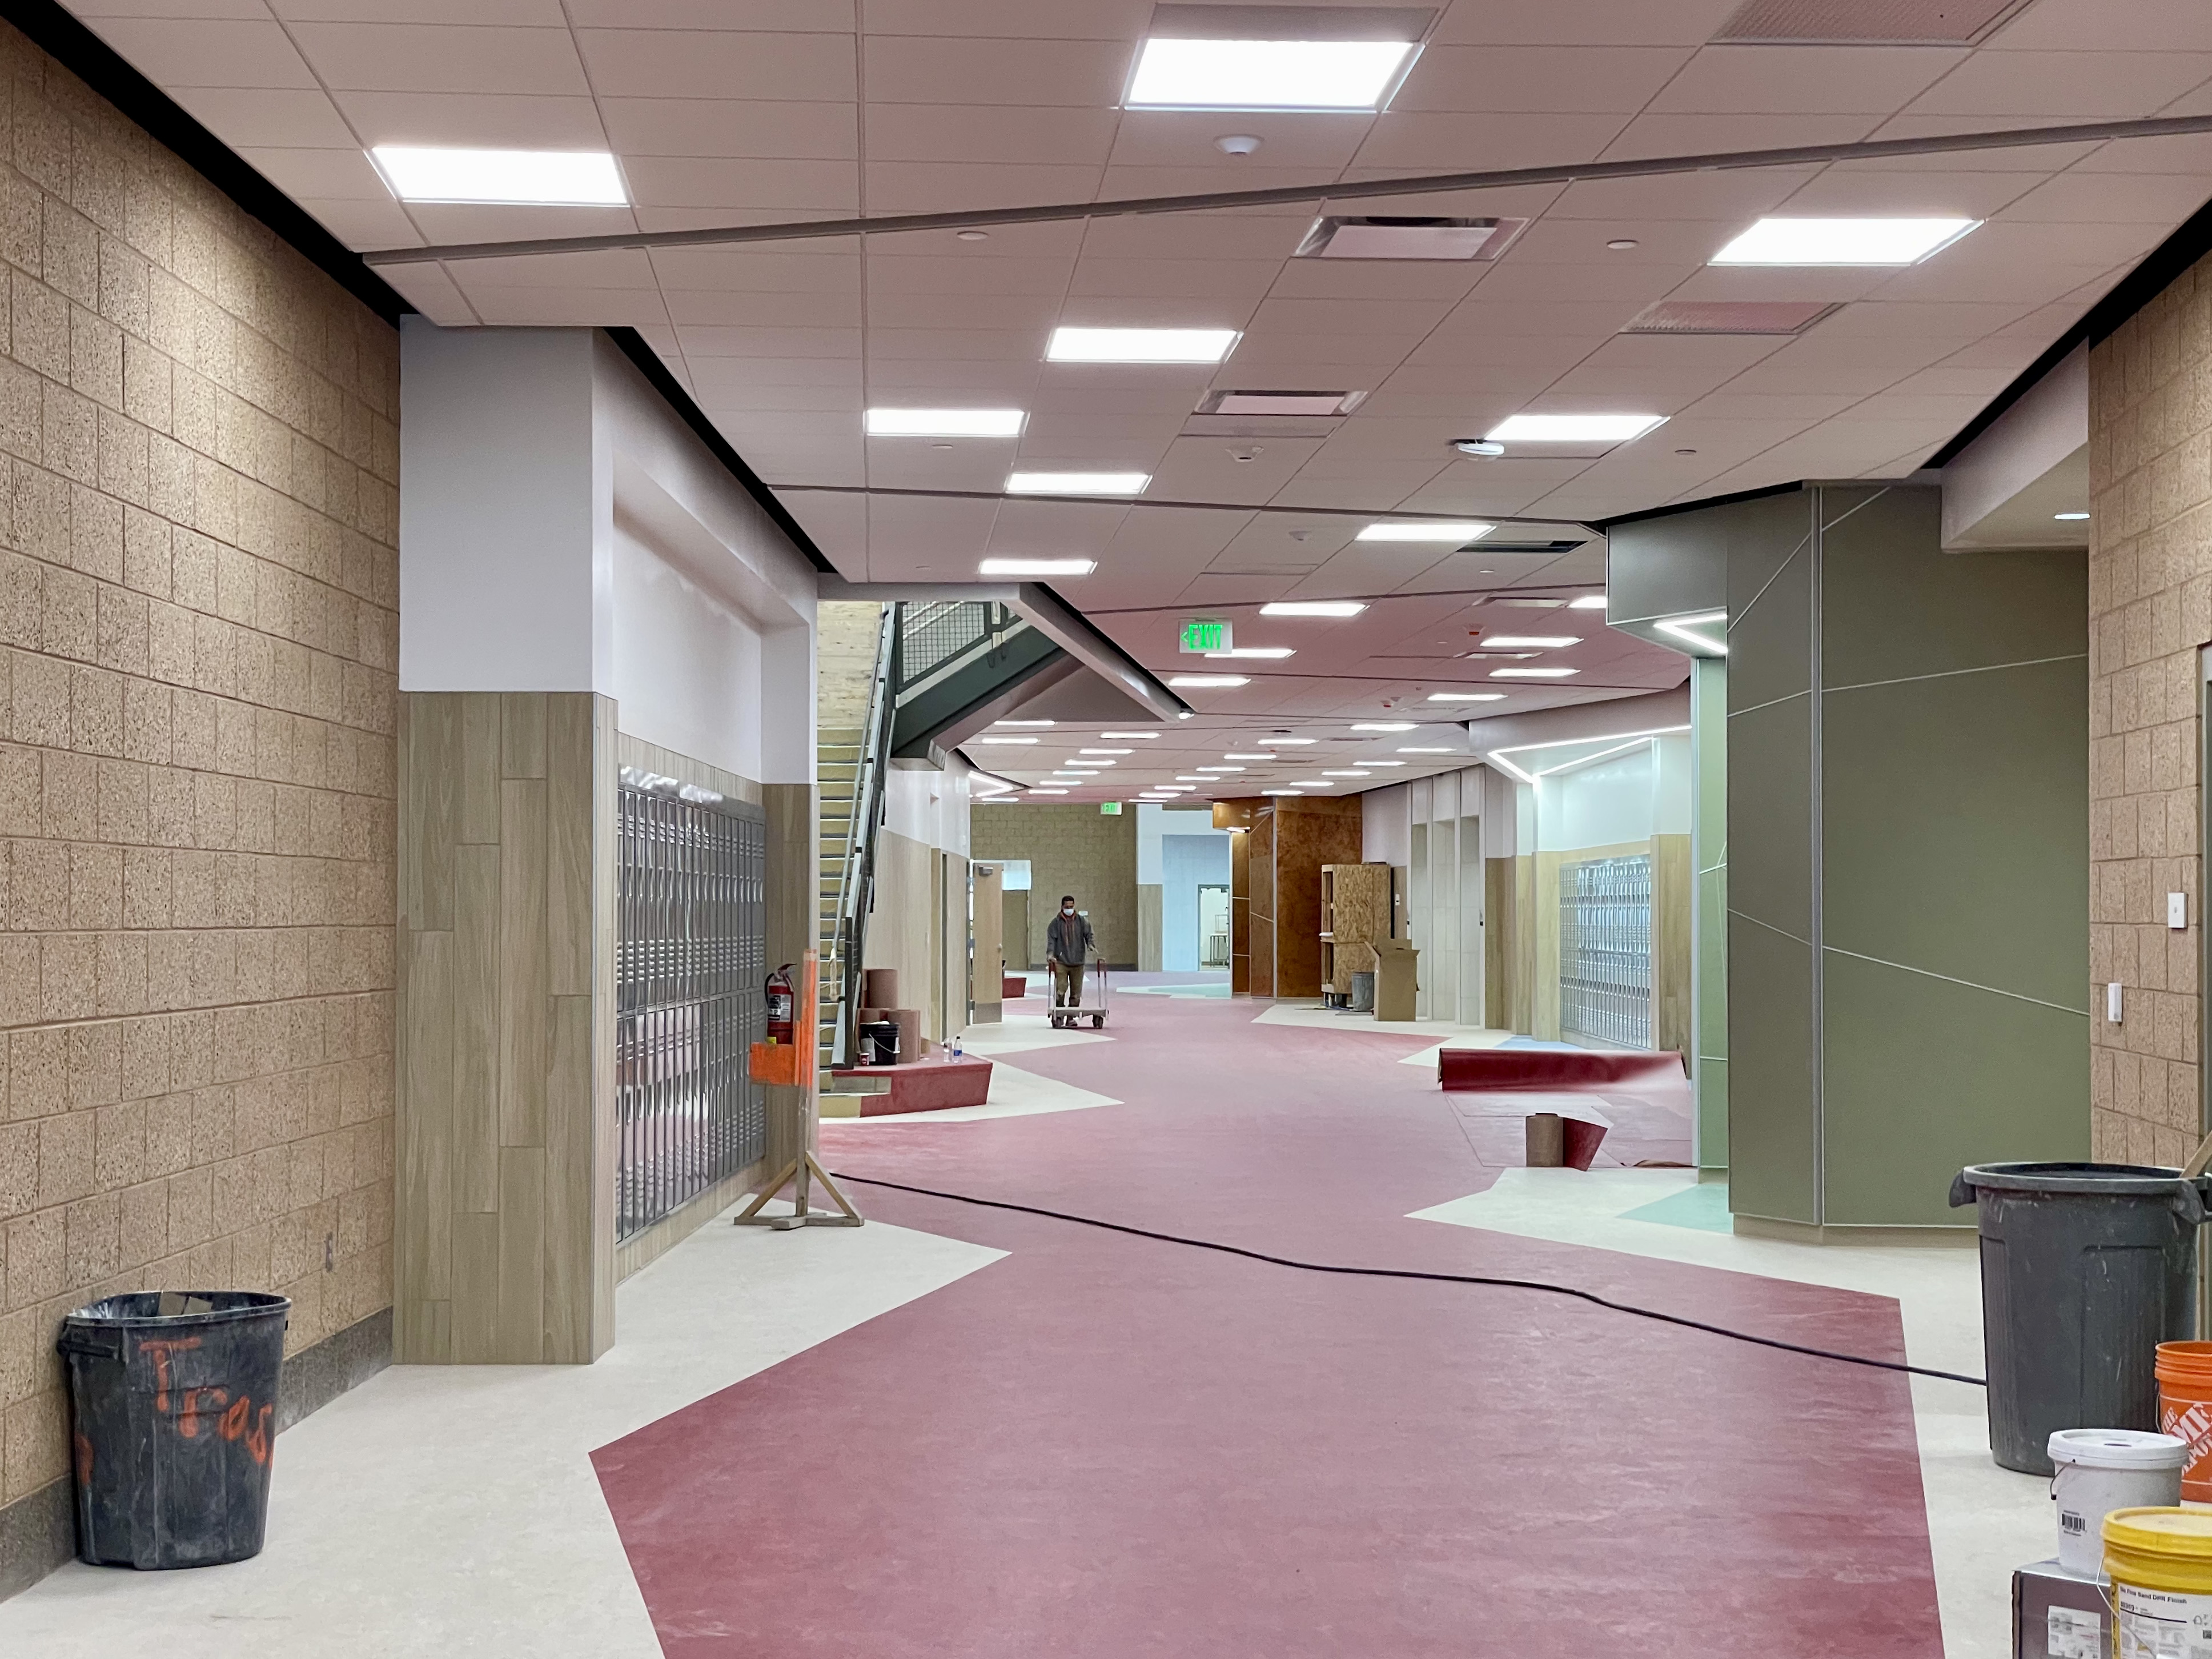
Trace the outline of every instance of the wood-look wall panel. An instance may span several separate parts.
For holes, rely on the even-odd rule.
[[[1231,988],[1232,995],[1250,994],[1251,988],[1250,842],[1248,824],[1231,830]],[[1216,803],[1216,823],[1220,823],[1220,803]]]
[[[501,1141],[500,1084],[501,1030],[499,1023],[501,857],[499,845],[468,845],[456,849],[456,896],[451,993],[453,1134],[455,1180],[452,1205],[460,1212],[493,1212],[498,1208],[498,1156]]]
[[[1280,803],[1274,817],[1273,893],[1275,946],[1274,996],[1287,998],[1318,997],[1322,993],[1321,909],[1321,870],[1323,865],[1358,865],[1363,851],[1364,823],[1357,797],[1338,801]]]
[[[1691,1054],[1693,1042],[1692,918],[1694,903],[1694,882],[1689,836],[1668,833],[1653,836],[1653,906],[1652,922],[1653,1032],[1655,1046],[1660,1050]]]
[[[422,1356],[416,1363],[493,1364],[503,1361],[499,1345],[498,1308],[501,1216],[495,1211],[455,1215],[453,1224],[453,1293],[449,1305],[450,1330],[444,1347]]]
[[[452,926],[452,852],[454,842],[459,738],[458,711],[448,702],[421,708],[404,705],[398,740],[404,764],[415,785],[403,798],[402,830],[398,852],[400,922],[416,931],[443,931]]]
[[[1275,870],[1274,845],[1277,816],[1272,806],[1254,813],[1253,826],[1245,837],[1249,843],[1249,982],[1251,995],[1269,998],[1275,996],[1275,969],[1277,948],[1274,875]]]
[[[397,1022],[404,1060],[398,1073],[398,1357],[410,1363],[584,1363],[613,1340],[615,1137],[613,1045],[617,726],[612,702],[586,694],[408,694],[401,698],[400,826],[416,871],[448,870],[447,906],[421,902],[436,884],[416,875],[415,915],[401,915]]]
[[[549,994],[556,997],[589,995],[592,988],[595,899],[592,878],[594,744],[593,707],[582,700],[555,696],[547,706],[544,738],[547,842],[547,951]]]
[[[501,696],[488,692],[459,695],[460,749],[459,841],[466,845],[495,844],[500,839],[500,782],[501,776]]]
[[[545,726],[547,693],[505,693],[501,695],[501,776],[505,779],[542,779],[545,774]]]
[[[550,973],[547,957],[548,863],[547,786],[542,779],[507,779],[501,785],[500,990],[500,1143],[506,1146],[543,1146],[544,1133],[544,1086],[550,1062]],[[537,752],[543,754],[541,720]]]
[[[532,1364],[545,1362],[546,1220],[545,1182],[547,1158],[544,1146],[507,1146],[501,1152],[501,1205],[497,1238],[495,1350],[499,1363]]]

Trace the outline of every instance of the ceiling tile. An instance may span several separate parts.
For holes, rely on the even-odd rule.
[[[88,23],[119,53],[162,87],[284,88],[313,89],[318,82],[282,27],[264,14],[259,21],[200,18],[118,17],[87,18]]]
[[[396,143],[463,147],[605,149],[607,137],[590,97],[538,94],[498,94],[472,92],[348,91],[334,93],[333,99],[364,144]]]
[[[708,325],[756,327],[860,328],[864,319],[860,295],[848,292],[759,293],[674,289],[665,292],[670,318],[679,325]]]
[[[1605,153],[1607,160],[1707,154],[1858,142],[1869,136],[1877,121],[1870,115],[1809,112],[1795,113],[1719,112],[1700,113],[1649,112],[1636,117]]]
[[[759,159],[854,160],[860,152],[855,108],[845,101],[805,102],[717,98],[634,98],[602,96],[599,106],[615,149],[624,155],[726,156]]]
[[[1313,112],[1132,111],[1119,113],[1111,159],[1119,167],[1197,167],[1212,170],[1218,176],[1211,189],[1244,189],[1256,165],[1252,156],[1233,156],[1218,150],[1215,140],[1231,134],[1259,138],[1265,167],[1298,167],[1333,173],[1350,163],[1375,121],[1368,112]]]
[[[642,207],[725,207],[805,216],[811,214],[851,215],[860,210],[860,194],[854,165],[837,161],[742,160],[713,157],[639,156],[623,158],[623,168],[634,199]]]
[[[586,27],[576,33],[594,90],[601,96],[824,101],[850,100],[854,95],[854,51],[850,34],[781,33],[731,30],[668,30]]]
[[[331,200],[306,198],[299,198],[300,205],[319,221],[344,246],[357,250],[422,245],[424,240],[398,204],[387,198],[383,203],[355,199]]]
[[[179,87],[173,94],[178,103],[232,148],[353,148],[356,137],[321,89],[302,89]]]
[[[856,24],[854,0],[743,0],[742,5],[732,5],[730,0],[565,0],[575,27],[718,31],[818,32],[851,35]]]
[[[264,0],[77,0],[69,8],[73,14],[88,23],[111,19],[248,20],[264,22],[270,13]]]
[[[1705,46],[1650,102],[1653,112],[1806,114],[1893,112],[1967,58],[1967,51],[1920,47],[1762,46],[1730,44]]]
[[[866,129],[867,154],[875,161],[903,163],[952,162],[1005,162],[1014,157],[1027,164],[1076,164],[1093,168],[1103,167],[1114,143],[1117,112],[1110,109],[997,105],[978,107],[939,104],[876,103],[869,106]]]
[[[1381,118],[1357,156],[1359,168],[1429,173],[1532,167],[1589,160],[1603,153],[1624,129],[1624,117],[1610,113],[1498,114],[1486,112],[1394,112]],[[1462,211],[1481,211],[1488,204],[1462,208]],[[1388,212],[1391,208],[1377,206],[1365,210]]]
[[[1429,111],[1464,111],[1471,105],[1491,112],[1551,113],[1583,112],[1635,113],[1664,89],[1691,55],[1678,48],[1587,45],[1548,47],[1432,45],[1425,51],[1389,106],[1394,113]]]
[[[816,358],[861,356],[861,338],[858,328],[694,325],[679,327],[679,337],[687,359],[720,356],[762,358],[779,357]]]
[[[1134,43],[1152,11],[1152,0],[863,0],[866,25],[870,33],[892,35],[945,35],[990,38],[1017,37],[1092,40]],[[625,0],[602,0],[605,3],[623,3]]]
[[[1058,166],[1021,163],[941,162],[922,163],[872,161],[866,164],[866,185],[871,213],[931,212],[1089,200],[1096,190],[1100,170],[1094,166]]]
[[[1906,107],[1914,114],[2021,117],[2018,125],[2053,124],[2067,119],[2147,116],[2212,78],[2212,52],[2078,51],[1979,52]]]
[[[1570,8],[1553,0],[1452,0],[1434,35],[1437,42],[1582,46],[1594,39],[1629,46],[1703,46],[1740,3],[1741,0],[1586,0]]]
[[[360,0],[268,0],[268,8],[280,18],[290,21],[357,21],[372,11],[377,21],[392,23],[527,26],[564,29],[568,26],[560,0],[378,0],[374,6],[364,6]]]
[[[240,154],[265,178],[292,198],[391,203],[393,197],[362,151],[356,147],[341,149],[241,148]]]
[[[869,101],[981,105],[1030,105],[1112,107],[1119,104],[1132,61],[1132,44],[1113,41],[1026,40],[1019,38],[954,39],[871,35],[865,43]]]
[[[2061,175],[2027,192],[2004,210],[2001,218],[2008,224],[2031,222],[2130,222],[2166,227],[2190,217],[2212,194],[2212,180],[2202,174],[2142,173],[2118,175],[2107,173],[2073,172]]]
[[[565,29],[319,22],[294,24],[289,31],[324,83],[335,89],[526,94],[583,94],[588,91],[572,39]]]
[[[625,289],[606,289],[486,287],[470,281],[465,272],[459,283],[478,316],[489,326],[610,327],[666,324],[669,316],[659,294]]]

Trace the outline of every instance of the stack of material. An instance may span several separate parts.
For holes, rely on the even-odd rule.
[[[864,969],[860,1019],[861,1025],[888,1021],[899,1026],[898,1059],[901,1064],[921,1059],[924,1047],[919,1010],[898,1006],[898,970],[891,969]]]

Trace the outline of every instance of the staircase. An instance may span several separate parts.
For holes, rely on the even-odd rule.
[[[841,1005],[838,993],[842,982],[839,904],[854,851],[853,823],[866,732],[859,727],[817,728],[817,787],[819,806],[817,935],[820,994],[818,1002],[820,1063],[826,1068],[834,1059]]]

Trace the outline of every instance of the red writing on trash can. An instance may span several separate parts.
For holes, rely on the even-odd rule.
[[[198,1348],[199,1337],[143,1340],[139,1348],[154,1364],[156,1385],[155,1405],[157,1415],[172,1419],[181,1438],[197,1439],[204,1426],[226,1442],[243,1442],[256,1464],[266,1464],[270,1453],[269,1429],[274,1406],[264,1404],[257,1408],[249,1397],[241,1395],[234,1401],[226,1389],[203,1387],[173,1389],[170,1362],[173,1354]],[[177,1409],[171,1412],[173,1392]]]

